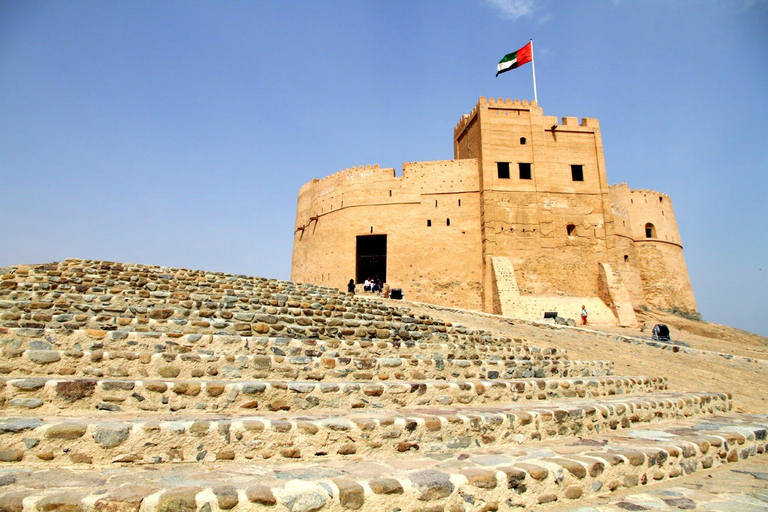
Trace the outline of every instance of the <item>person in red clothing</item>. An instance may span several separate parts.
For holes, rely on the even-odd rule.
[[[581,317],[582,321],[582,325],[587,325],[587,311],[584,304],[583,306],[582,304]]]

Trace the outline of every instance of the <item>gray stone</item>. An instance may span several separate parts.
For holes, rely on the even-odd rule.
[[[310,383],[292,382],[288,386],[289,390],[300,393],[310,393],[315,389],[315,385]]]
[[[41,340],[33,340],[29,342],[29,348],[32,350],[51,350],[52,346],[49,342]]]
[[[426,470],[411,474],[410,478],[417,489],[417,498],[422,501],[429,501],[443,498],[449,496],[454,491],[454,485],[450,482],[449,475],[443,473],[435,470]]]
[[[122,408],[115,404],[113,404],[105,402],[101,402],[95,406],[97,410],[101,410],[113,412],[117,412],[122,411]]]
[[[17,381],[12,383],[13,386],[22,391],[34,391],[44,387],[46,381],[40,380],[23,380],[21,381]]]
[[[40,439],[34,438],[27,438],[29,439],[24,439],[23,441],[27,449],[31,449],[35,447],[40,443]]]
[[[45,350],[28,350],[26,353],[28,358],[33,362],[40,364],[47,364],[57,362],[61,359],[61,355],[59,351]]]
[[[22,419],[11,419],[6,421],[0,422],[0,433],[19,433],[28,430],[32,430],[42,425],[43,421],[39,419]]]
[[[93,430],[93,437],[96,442],[104,448],[113,448],[119,445],[126,440],[130,433],[131,427],[125,424],[107,424],[98,426]]]
[[[39,407],[43,405],[43,401],[39,399],[35,398],[15,398],[9,401],[9,405],[13,407],[20,407],[32,409]]]
[[[243,383],[241,386],[241,390],[243,394],[248,394],[263,393],[266,389],[266,383]]]
[[[448,440],[447,444],[448,448],[454,449],[461,448],[468,448],[471,444],[471,438],[467,436],[459,436],[461,437],[452,438]]]
[[[342,475],[341,472],[330,468],[314,467],[289,470],[279,470],[275,471],[274,476],[281,480],[312,480],[325,479],[337,477]]]
[[[17,479],[16,475],[12,474],[7,474],[0,476],[0,487],[2,487],[16,483]]]
[[[323,421],[323,425],[327,428],[334,431],[348,431],[351,427],[351,421],[341,418],[330,418]]]
[[[320,490],[300,490],[292,491],[286,490],[283,495],[283,499],[286,506],[290,512],[313,512],[321,509],[327,504],[327,493]]]

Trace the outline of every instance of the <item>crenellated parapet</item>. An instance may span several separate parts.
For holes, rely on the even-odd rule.
[[[668,200],[671,200],[669,195],[652,189],[633,189],[628,186],[626,182],[621,182],[623,183],[611,185],[611,190],[621,191],[625,191],[632,194],[661,197]]]
[[[394,168],[382,168],[377,164],[372,165],[368,164],[366,165],[354,166],[342,170],[320,179],[314,179],[313,182],[321,183],[326,182],[340,180],[365,179],[375,175],[379,177],[395,177],[395,172]]]
[[[527,111],[536,116],[541,116],[545,130],[584,131],[594,131],[599,130],[599,119],[592,118],[563,117],[559,119],[553,116],[543,116],[543,111],[536,101],[504,99],[500,98],[496,99],[480,97],[478,102],[469,114],[464,114],[454,128],[454,139],[464,132],[482,110],[504,111],[517,110]]]
[[[480,109],[496,108],[526,110],[537,111],[540,115],[543,111],[538,105],[536,101],[521,100],[517,99],[513,100],[508,98],[507,99],[499,98],[497,99],[480,97],[478,102],[469,114],[464,114],[457,124],[454,129],[454,137],[463,131],[477,115]]]

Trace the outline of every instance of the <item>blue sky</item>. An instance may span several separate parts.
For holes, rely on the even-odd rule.
[[[673,199],[695,295],[704,318],[768,335],[768,238],[766,234],[768,187],[768,6],[767,0],[623,0],[537,1],[527,0],[198,2],[150,1],[4,1],[0,8],[0,266],[77,257],[213,270],[283,279],[289,279],[297,191],[303,183],[352,166],[373,164],[400,169],[403,162],[452,159],[452,129],[462,114],[470,112],[480,96],[533,99],[530,65],[494,78],[497,60],[534,38],[539,102],[547,115],[600,118],[609,181],[668,193]]]

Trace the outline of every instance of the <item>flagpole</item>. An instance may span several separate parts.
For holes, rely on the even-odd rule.
[[[533,43],[532,39],[530,39],[531,49],[531,58],[533,78],[534,94],[534,100],[538,105],[537,92],[536,80],[535,65],[535,58],[533,48]]]

